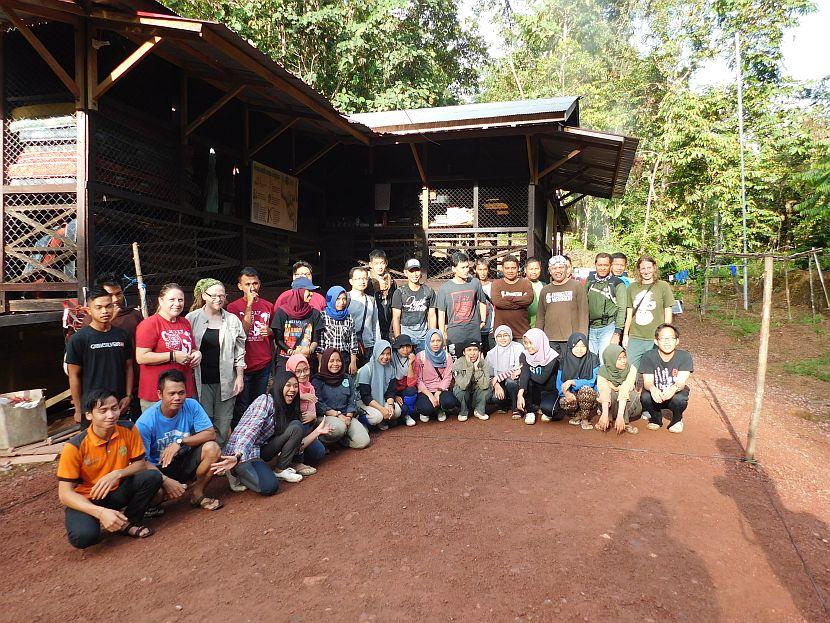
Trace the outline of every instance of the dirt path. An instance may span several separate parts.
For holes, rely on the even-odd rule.
[[[336,453],[317,475],[297,485],[286,485],[273,499],[229,492],[225,480],[211,487],[226,499],[227,507],[214,514],[175,508],[155,523],[158,533],[146,542],[112,538],[84,553],[72,550],[65,541],[52,472],[45,468],[1,480],[3,557],[0,566],[1,621],[113,620],[134,621],[607,621],[641,623],[671,621],[827,621],[830,602],[830,449],[827,427],[771,412],[764,414],[757,469],[740,463],[752,392],[752,376],[738,369],[725,378],[714,361],[698,357],[686,432],[682,435],[648,431],[619,437],[557,423],[528,426],[500,415],[484,423],[476,421],[420,424],[413,429],[394,429],[376,437],[369,450]]]

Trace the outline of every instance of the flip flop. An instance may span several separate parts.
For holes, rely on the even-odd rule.
[[[130,524],[122,529],[121,533],[126,536],[137,539],[142,539],[154,535],[154,530],[146,526]]]
[[[203,495],[197,500],[191,500],[191,505],[194,507],[199,507],[205,510],[211,511],[215,511],[220,509],[223,507],[223,503],[219,499],[215,498],[210,498]]]

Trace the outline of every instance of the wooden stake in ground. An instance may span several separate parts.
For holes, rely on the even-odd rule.
[[[146,290],[143,278],[140,261],[138,246],[138,242],[133,242],[132,247],[134,264],[136,273],[136,277],[140,299],[142,316],[146,319],[149,316],[146,296]]]
[[[700,312],[702,317],[707,313],[708,306],[709,290],[709,286],[711,267],[711,255],[707,254],[705,269],[704,285],[703,298]]]
[[[788,259],[784,259],[784,268],[785,290],[787,307],[787,311],[788,321],[792,321],[791,301],[788,274]]]
[[[764,255],[764,282],[762,320],[759,343],[758,365],[756,379],[756,387],[753,410],[749,426],[745,460],[749,462],[754,462],[757,433],[759,425],[764,393],[767,367],[769,338],[772,302],[772,294],[774,259],[772,255]]]
[[[813,316],[817,315],[816,314],[816,309],[814,289],[813,276],[812,265],[808,256],[808,265],[809,279],[810,293],[811,311]]]
[[[813,259],[814,259],[818,275],[822,288],[828,308],[830,308],[830,295],[828,295],[828,291],[823,278],[823,275],[818,257],[818,253],[817,251],[813,253]]]

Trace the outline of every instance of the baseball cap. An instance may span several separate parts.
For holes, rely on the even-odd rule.
[[[408,270],[406,271],[417,269],[421,269],[421,265],[418,259],[412,258],[405,263],[404,270]]]
[[[566,257],[562,255],[556,255],[551,257],[549,261],[549,266],[560,265],[567,265],[568,261]]]
[[[414,346],[414,344],[409,336],[405,334],[401,334],[393,340],[392,344],[391,344],[393,348],[397,349],[407,345]]]
[[[465,349],[469,347],[475,347],[481,350],[481,344],[479,341],[475,340],[471,340],[464,344],[464,349]]]
[[[314,290],[319,289],[319,286],[313,284],[311,280],[306,277],[298,277],[292,282],[291,287],[293,289],[297,289]]]

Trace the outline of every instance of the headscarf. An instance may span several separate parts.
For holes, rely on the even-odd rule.
[[[296,374],[296,367],[301,363],[306,363],[308,366],[308,360],[303,354],[295,353],[288,358],[286,365],[287,370]],[[316,396],[316,392],[310,380],[310,374],[308,381],[300,382],[298,377],[300,394],[312,394]],[[300,408],[302,412],[316,412],[316,408],[314,402],[309,400],[301,400]],[[310,365],[309,372],[310,373]]]
[[[299,392],[291,404],[287,404],[283,396],[283,389],[286,383],[292,378],[296,379],[296,375],[292,372],[285,370],[276,372],[272,388],[272,397],[274,405],[274,414],[275,434],[279,435],[283,433],[291,420],[300,420],[300,405]]]
[[[394,368],[391,363],[383,366],[378,359],[385,349],[391,349],[391,344],[385,340],[378,340],[374,345],[371,360],[358,371],[357,380],[357,384],[363,384],[370,385],[371,391],[372,399],[382,404],[385,402],[385,394],[392,380],[395,376]]]
[[[407,377],[409,368],[409,357],[401,357],[397,349],[393,348],[391,362],[395,372],[395,377],[399,381]]]
[[[562,380],[589,379],[593,378],[593,370],[600,365],[598,356],[587,349],[589,343],[587,337],[581,333],[575,332],[569,337],[566,348],[563,352],[561,362]],[[580,341],[586,346],[586,354],[579,358],[574,355],[572,351],[573,347]]]
[[[430,329],[426,334],[424,351],[425,355],[436,369],[446,367],[447,363],[447,353],[445,347],[445,343],[443,335],[438,329]],[[437,334],[441,339],[441,350],[438,352],[433,352],[430,346],[430,341],[433,335]]]
[[[532,355],[528,353],[526,349],[523,349],[528,365],[536,367],[542,367],[547,365],[557,357],[557,353],[550,347],[549,341],[547,336],[542,329],[532,328],[525,333],[524,337],[527,338],[536,349],[536,352]]]
[[[615,344],[609,344],[605,349],[602,356],[602,365],[599,370],[599,375],[617,386],[621,385],[627,378],[631,369],[631,365],[629,361],[622,371],[616,367],[616,363],[621,353],[626,352],[622,346]]]
[[[223,285],[222,282],[213,278],[202,278],[195,284],[193,293],[194,299],[190,311],[194,311],[204,306],[205,302],[202,298],[202,295],[211,287],[215,285]]]
[[[306,319],[312,314],[313,310],[309,303],[304,300],[306,291],[303,287],[296,289],[292,289],[280,308],[285,311],[286,315],[291,319],[298,320]]]
[[[342,321],[349,317],[349,309],[350,296],[346,293],[347,300],[346,305],[343,310],[337,310],[335,304],[341,293],[347,292],[342,286],[333,286],[326,292],[326,306],[324,309],[324,313],[329,317],[335,320]]]
[[[513,333],[509,326],[502,324],[493,332],[494,338],[503,333],[507,333],[510,337],[510,343],[506,346],[500,346],[496,340],[496,345],[487,352],[486,359],[490,364],[496,374],[511,372],[519,368],[519,357],[523,350],[521,345],[513,341]]]
[[[345,375],[346,366],[345,362],[342,363],[340,372],[336,374],[329,371],[329,362],[333,353],[337,352],[341,357],[342,362],[342,355],[339,350],[332,347],[329,347],[323,351],[321,358],[320,369],[317,374],[317,377],[323,380],[328,385],[333,386],[337,386],[341,385]]]

